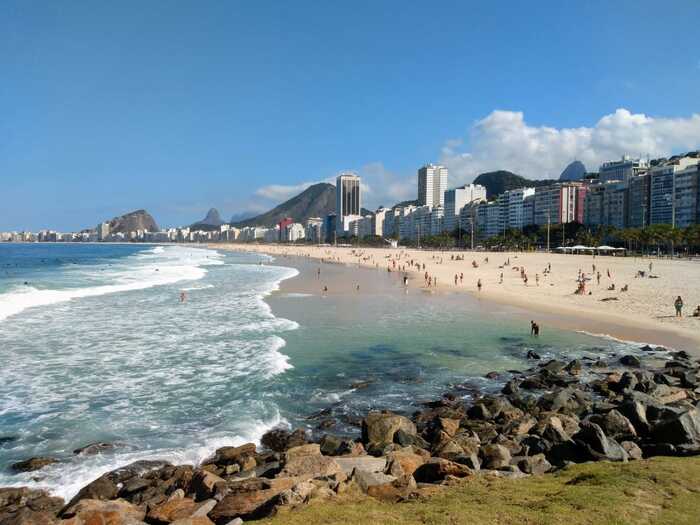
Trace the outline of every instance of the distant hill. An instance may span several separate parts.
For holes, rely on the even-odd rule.
[[[114,218],[109,221],[111,233],[127,233],[138,230],[143,230],[152,232],[159,231],[159,228],[153,217],[146,211],[141,209]]]
[[[211,230],[218,229],[224,222],[221,218],[219,213],[217,209],[211,208],[207,213],[204,219],[195,223],[190,226],[190,229],[197,230]]]
[[[291,217],[297,222],[303,222],[312,217],[323,217],[335,211],[335,186],[328,183],[320,183],[310,186],[299,194],[284,202],[267,212],[254,217],[232,223],[234,227],[259,226],[272,227],[286,217]]]
[[[578,181],[584,178],[587,172],[585,166],[581,161],[575,160],[568,165],[562,172],[559,178],[559,181]]]
[[[484,186],[487,191],[487,198],[495,197],[508,190],[517,189],[527,187],[537,187],[552,184],[553,180],[530,180],[511,172],[504,170],[500,170],[492,172],[483,173],[476,177],[473,184],[478,184]]]

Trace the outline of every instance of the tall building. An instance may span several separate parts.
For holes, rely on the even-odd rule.
[[[447,189],[448,170],[445,166],[429,164],[418,169],[418,201],[419,206],[432,206],[444,205],[444,194]]]
[[[536,188],[535,192],[534,215],[534,224],[540,225],[568,223],[573,221],[584,223],[584,203],[587,189],[585,185],[575,182],[568,183],[560,183]]]
[[[351,173],[343,173],[336,178],[336,208],[338,235],[346,235],[348,221],[345,219],[349,216],[356,218],[360,217],[361,211],[361,200],[360,177]]]
[[[97,231],[97,240],[100,241],[106,240],[110,233],[110,226],[109,222],[103,222],[98,225],[96,229]]]
[[[503,214],[503,228],[520,229],[530,224],[532,219],[525,209],[525,199],[535,195],[535,188],[520,188],[506,191],[499,199],[504,207]]]
[[[677,226],[676,215],[678,202],[677,173],[692,173],[700,160],[696,157],[685,156],[683,157],[673,157],[654,166],[649,170],[650,182],[650,224],[671,224]]]
[[[650,177],[648,173],[628,179],[628,211],[627,226],[631,228],[641,228],[649,225],[650,216],[649,209],[650,185]]]
[[[451,233],[459,226],[459,222],[458,217],[463,207],[472,202],[486,200],[486,188],[480,185],[469,184],[459,188],[448,190],[444,193],[444,223],[443,221],[444,230]]]
[[[623,156],[621,160],[617,161],[611,161],[603,163],[599,169],[599,181],[604,182],[615,180],[620,181],[626,181],[630,178],[645,173],[649,167],[647,161],[640,159],[635,159],[628,156]]]

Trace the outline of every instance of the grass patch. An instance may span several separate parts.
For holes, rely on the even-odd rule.
[[[274,517],[259,523],[272,525],[381,524],[467,524],[472,525],[499,524],[556,524],[567,525],[590,524],[694,524],[700,524],[700,458],[654,458],[654,459],[623,464],[601,462],[573,466],[556,474],[513,480],[476,477],[440,491],[433,496],[405,503],[388,504],[366,497],[315,503],[292,510],[284,510]]]

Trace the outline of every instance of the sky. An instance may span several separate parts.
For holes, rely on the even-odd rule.
[[[471,181],[480,172],[503,168],[531,178],[554,178],[574,159],[582,160],[591,172],[602,162],[627,154],[657,157],[700,148],[700,46],[697,38],[698,0],[645,1],[430,2],[377,0],[344,2],[197,1],[45,2],[26,0],[6,0],[0,4],[0,231],[49,228],[61,231],[78,230],[135,209],[147,208],[161,226],[187,225],[204,216],[209,207],[217,207],[224,218],[264,211],[315,182],[331,180],[342,170],[354,170],[363,177],[363,205],[370,208],[416,197],[416,169],[429,161],[448,165],[451,186]]]

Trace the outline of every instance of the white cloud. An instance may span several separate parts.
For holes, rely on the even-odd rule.
[[[296,185],[272,185],[264,186],[255,191],[254,195],[260,197],[274,201],[282,202],[300,193],[310,186],[314,184],[314,182],[306,182]]]
[[[506,169],[530,178],[556,178],[567,164],[575,159],[581,160],[592,171],[596,170],[601,162],[618,158],[625,154],[640,156],[658,157],[693,149],[700,148],[700,113],[686,118],[656,118],[641,114],[633,114],[625,109],[617,109],[614,114],[605,115],[593,127],[561,128],[528,125],[522,112],[496,110],[473,125],[464,139],[447,140],[442,149],[440,161],[450,168],[451,183],[456,184],[471,181],[479,173],[500,169]]]
[[[497,110],[470,126],[465,137],[446,140],[437,159],[450,168],[450,187],[472,181],[479,173],[501,169],[508,170],[532,179],[557,178],[566,165],[575,159],[581,160],[590,171],[595,171],[603,161],[616,159],[624,155],[659,157],[700,148],[700,113],[684,118],[659,118],[633,113],[625,109],[618,109],[613,113],[602,117],[593,127],[559,128],[544,126],[533,126],[527,123],[522,112]],[[379,161],[362,166],[355,171],[362,177],[363,207],[373,209],[381,205],[390,206],[400,201],[417,198],[416,170],[406,174],[398,174],[389,170]],[[259,188],[246,205],[246,209],[264,211],[300,193],[315,182],[306,182],[295,185],[270,185]],[[331,175],[322,182],[335,183],[335,175]]]

